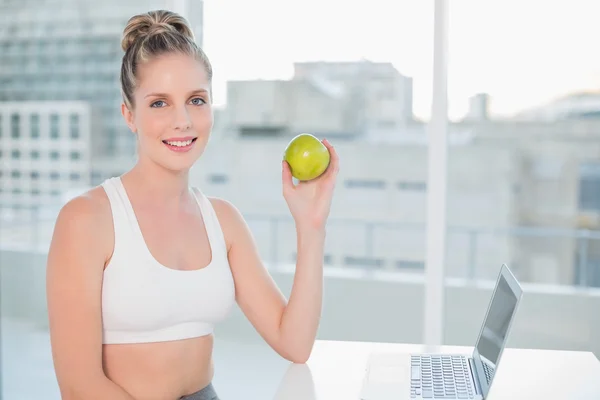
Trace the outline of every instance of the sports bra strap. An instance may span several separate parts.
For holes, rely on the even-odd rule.
[[[223,232],[215,210],[210,200],[198,188],[194,187],[192,189],[200,207],[210,242],[219,248],[220,251],[226,251],[227,248],[224,234]]]
[[[130,221],[130,216],[126,205],[126,201],[123,197],[123,193],[119,189],[115,180],[117,178],[111,178],[104,181],[101,186],[102,186],[106,193],[111,207],[115,238],[115,245],[122,243],[129,243],[133,233]]]

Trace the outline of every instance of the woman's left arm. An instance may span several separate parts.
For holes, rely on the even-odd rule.
[[[289,167],[284,161],[282,167],[284,197],[295,221],[297,240],[297,261],[292,290],[288,301],[283,295],[265,268],[250,230],[239,211],[230,203],[223,200],[212,200],[224,230],[228,248],[228,256],[236,287],[236,299],[241,309],[250,322],[269,345],[283,357],[295,363],[305,363],[309,357],[315,341],[321,314],[323,293],[323,261],[327,219],[339,166],[339,160],[334,148],[326,141],[322,141],[328,148],[331,155],[330,165],[325,173],[317,179],[294,186]]]

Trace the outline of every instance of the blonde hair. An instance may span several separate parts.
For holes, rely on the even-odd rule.
[[[122,60],[120,80],[123,99],[127,107],[131,110],[134,106],[133,95],[137,82],[137,67],[141,64],[147,62],[153,58],[164,54],[176,52],[192,56],[202,62],[205,67],[209,83],[212,79],[212,67],[208,58],[201,48],[197,46],[193,32],[185,18],[174,12],[165,10],[156,10],[134,16],[130,18],[123,32],[121,47],[125,53]]]

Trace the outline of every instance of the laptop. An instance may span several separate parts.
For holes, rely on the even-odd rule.
[[[519,304],[522,297],[522,287],[505,263],[501,268],[493,291],[475,347],[471,355],[453,354],[407,353],[372,353],[369,357],[361,392],[361,400],[398,400],[443,399],[447,400],[470,399],[484,400],[491,387],[497,369]]]

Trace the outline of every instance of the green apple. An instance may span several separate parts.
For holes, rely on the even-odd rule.
[[[308,181],[316,178],[323,174],[329,165],[330,161],[330,154],[326,146],[317,138],[310,134],[302,133],[292,139],[285,149],[283,159],[288,162],[291,169],[292,176],[300,181]]]

